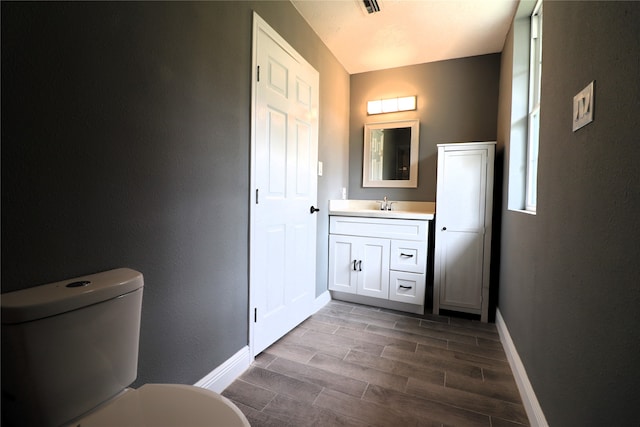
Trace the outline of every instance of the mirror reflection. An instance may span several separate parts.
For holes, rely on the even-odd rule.
[[[419,138],[418,133],[419,124],[418,120],[407,120],[409,121],[387,122],[365,124],[364,147],[363,187],[404,187],[413,188],[417,187],[417,171]]]
[[[373,180],[409,180],[410,154],[411,127],[403,127],[394,129],[376,129],[371,131],[371,142],[370,159],[371,163],[370,178]]]

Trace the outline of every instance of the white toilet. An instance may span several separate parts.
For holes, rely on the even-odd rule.
[[[231,427],[249,426],[247,419],[233,403],[215,392],[194,386],[171,384],[146,384],[137,389],[127,388],[137,377],[138,350],[143,283],[142,274],[130,269],[123,268],[8,293],[1,294],[2,336],[2,426],[44,426],[105,427],[216,426]]]

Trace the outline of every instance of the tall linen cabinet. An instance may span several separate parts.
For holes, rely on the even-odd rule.
[[[436,315],[443,309],[480,315],[483,322],[488,320],[491,239],[495,142],[472,142],[438,144],[438,156],[434,264],[434,287],[433,310]]]

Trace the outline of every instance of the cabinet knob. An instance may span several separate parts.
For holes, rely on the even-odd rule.
[[[443,227],[442,230],[442,231],[446,231],[447,229],[447,227]]]

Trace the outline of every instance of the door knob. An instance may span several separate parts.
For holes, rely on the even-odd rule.
[[[312,205],[310,208],[310,213],[312,214],[319,211],[321,210],[318,208],[316,208]]]

